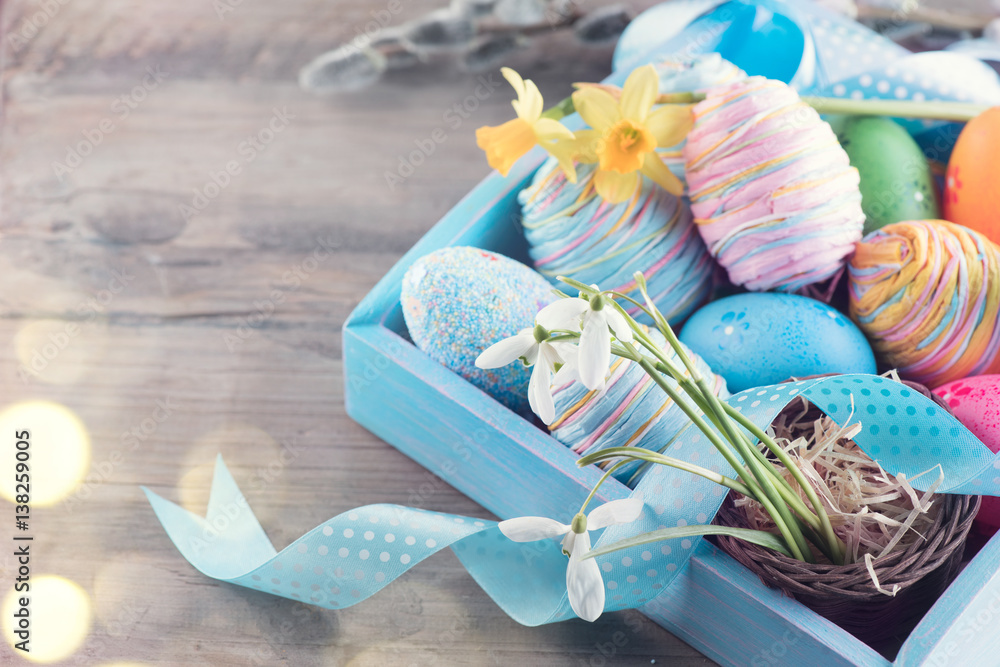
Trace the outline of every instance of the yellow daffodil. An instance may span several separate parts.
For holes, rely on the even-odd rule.
[[[685,138],[692,125],[690,106],[669,104],[653,110],[659,91],[659,81],[655,68],[650,65],[636,69],[628,78],[619,99],[601,87],[587,86],[572,94],[575,108],[592,129],[576,132],[577,160],[599,164],[594,179],[595,189],[602,198],[611,203],[620,203],[632,196],[641,183],[640,173],[645,175],[671,193],[677,195],[683,194],[683,185],[670,171],[656,151],[658,147],[666,148],[675,145]]]
[[[550,118],[542,118],[543,99],[536,85],[530,80],[525,80],[516,72],[508,68],[502,68],[501,72],[517,93],[518,99],[512,102],[518,117],[499,126],[479,128],[476,133],[478,147],[485,151],[490,165],[505,177],[515,162],[538,143],[557,159],[571,182],[576,182],[576,174],[573,159],[576,148],[573,133],[559,122]]]

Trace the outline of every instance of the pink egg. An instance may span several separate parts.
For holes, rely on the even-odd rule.
[[[934,389],[934,393],[945,400],[956,418],[984,443],[994,453],[1000,451],[1000,375],[982,375],[956,380]],[[976,522],[984,529],[991,533],[1000,529],[1000,498],[984,496]]]

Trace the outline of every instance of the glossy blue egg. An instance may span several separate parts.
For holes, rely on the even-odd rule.
[[[680,339],[703,358],[715,372],[724,377],[731,392],[736,393],[753,387],[778,383],[789,378],[829,373],[876,373],[876,364],[874,354],[864,335],[848,318],[832,307],[807,297],[777,293],[747,293],[727,297],[706,305],[690,318],[680,334]]]

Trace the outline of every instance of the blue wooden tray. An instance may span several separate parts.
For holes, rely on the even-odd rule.
[[[347,412],[357,421],[501,518],[528,515],[558,516],[582,501],[600,476],[596,468],[578,469],[575,455],[553,438],[418,350],[408,339],[400,304],[401,281],[407,268],[420,257],[443,246],[468,245],[492,250],[528,263],[516,197],[543,157],[533,154],[534,160],[524,159],[506,179],[494,173],[468,195],[395,265],[347,319],[343,336]],[[1000,536],[990,541],[942,596],[903,645],[894,663],[835,625],[795,601],[763,585],[758,578],[705,540],[669,591],[670,596],[642,607],[642,613],[723,665],[971,665],[1000,665],[1000,634],[995,631],[1000,615]],[[602,487],[601,501],[627,497],[630,489],[609,479]]]

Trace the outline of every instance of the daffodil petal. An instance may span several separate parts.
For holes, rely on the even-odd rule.
[[[553,519],[542,517],[528,516],[502,521],[497,525],[501,532],[509,539],[516,542],[528,542],[554,538],[570,531],[570,526],[558,522]]]
[[[653,65],[648,65],[635,69],[629,76],[624,85],[620,105],[621,117],[641,123],[645,121],[659,93],[659,78]]]
[[[586,532],[577,536],[567,569],[567,588],[569,600],[574,613],[582,619],[593,622],[603,613],[605,604],[605,588],[598,564],[594,558],[585,559],[581,557],[590,551],[590,536]]]
[[[551,118],[540,118],[534,124],[534,128],[537,139],[541,142],[542,141],[571,140],[575,138],[573,132],[568,129],[565,125]]]
[[[546,424],[552,423],[555,418],[555,411],[554,402],[550,391],[551,369],[547,363],[536,363],[533,368],[529,382],[528,394],[529,404],[534,413]]]
[[[575,140],[559,140],[551,142],[539,142],[540,145],[553,157],[557,160],[567,179],[571,183],[576,183],[578,178],[575,166],[576,153],[577,153]]]
[[[475,363],[478,368],[485,369],[499,368],[508,364],[527,354],[532,347],[536,345],[531,329],[525,329],[518,334],[495,343],[481,353]]]
[[[589,305],[586,300],[579,298],[562,298],[544,307],[536,316],[536,322],[548,330],[559,329],[576,330],[580,328],[582,315],[588,310]]]
[[[656,138],[657,146],[661,148],[667,148],[675,146],[685,139],[693,126],[693,116],[691,110],[691,105],[667,104],[658,108],[648,115],[645,120],[646,127]]]
[[[586,314],[582,333],[580,338],[578,364],[581,380],[585,387],[591,390],[597,390],[604,381],[610,362],[611,353],[610,346],[610,335],[605,314],[601,311],[590,311]]]
[[[594,530],[614,525],[632,522],[639,518],[643,510],[644,502],[636,498],[628,498],[608,502],[592,510],[587,518],[587,530]]]
[[[612,171],[598,170],[594,177],[595,188],[600,196],[609,203],[616,204],[624,202],[634,195],[640,183],[640,176],[635,172],[624,174]]]
[[[518,101],[523,100],[526,96],[526,87],[523,79],[515,70],[505,67],[501,68],[501,73],[513,88],[517,96]],[[514,110],[518,110],[519,115],[518,105],[516,105]]]
[[[534,123],[539,120],[544,108],[543,98],[535,83],[531,80],[524,80],[525,92],[520,101],[520,108],[519,113],[521,117],[530,122]]]
[[[598,150],[603,139],[603,133],[595,130],[579,130],[575,132],[575,140],[574,144],[575,152],[575,159],[580,162],[589,164],[598,162]]]
[[[632,330],[624,316],[613,306],[607,305],[605,307],[608,324],[618,340],[624,342],[633,342],[633,334]]]
[[[572,98],[576,110],[591,128],[602,132],[615,124],[621,117],[617,101],[609,94],[602,90],[594,88],[586,88],[573,93]]]
[[[654,152],[646,154],[641,168],[641,172],[663,188],[668,192],[676,196],[681,196],[684,192],[684,185],[670,170],[662,160],[660,156]]]

